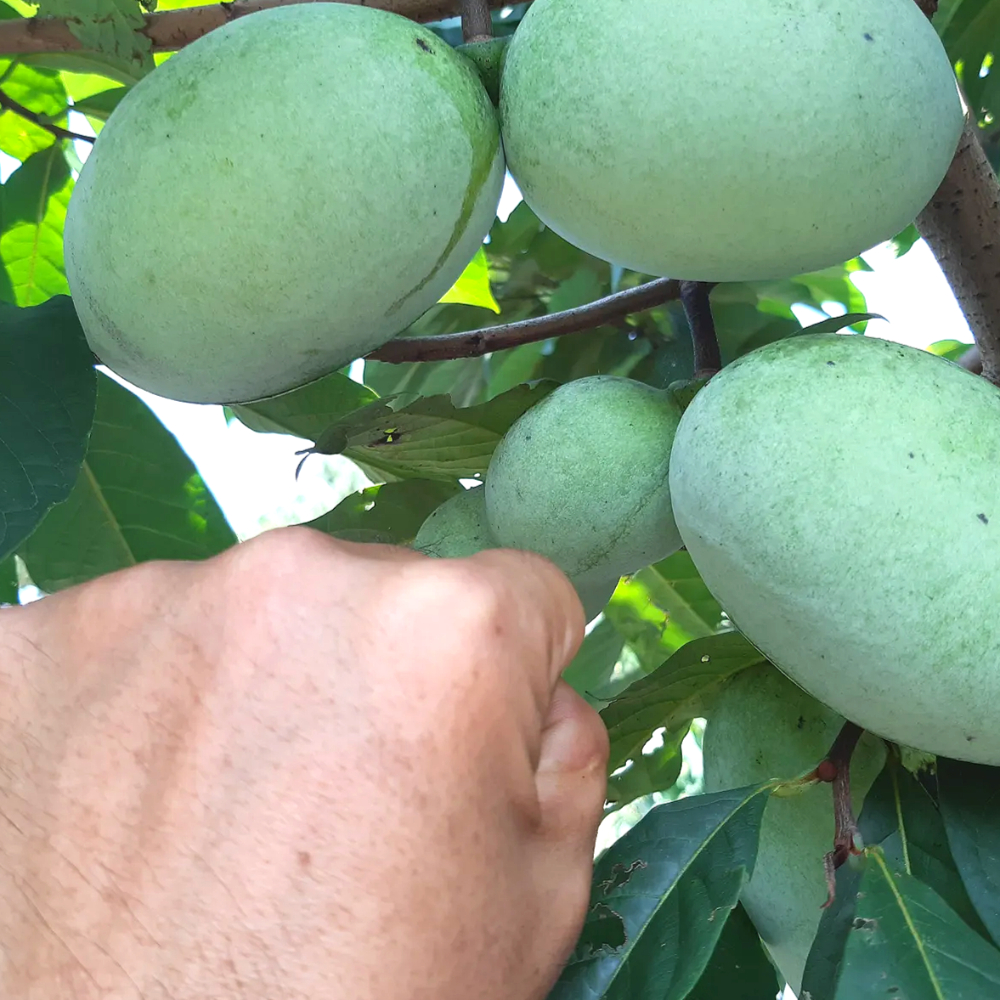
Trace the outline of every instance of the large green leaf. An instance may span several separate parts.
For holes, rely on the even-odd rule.
[[[91,355],[70,299],[63,296],[33,308],[20,309],[0,304],[0,560],[10,554],[33,530],[51,506],[67,498],[77,478],[84,457],[95,411],[96,378]]]
[[[687,1000],[774,1000],[780,991],[777,974],[765,952],[752,921],[743,906],[739,905],[730,913],[710,962]]]
[[[100,374],[94,427],[85,461],[69,499],[53,508],[19,551],[35,584],[45,591],[55,591],[137,563],[157,559],[202,559],[223,551],[237,540],[193,463],[152,411],[135,395],[106,376]]]
[[[939,797],[943,823],[954,860],[969,897],[994,940],[1000,943],[1000,768],[939,758],[937,768]]]
[[[563,678],[592,705],[600,705],[608,699],[602,699],[601,694],[611,675],[624,645],[624,639],[609,620],[604,617],[587,635],[576,655],[563,673]]]
[[[956,913],[985,938],[989,936],[967,894],[951,851],[941,810],[922,783],[902,766],[897,755],[890,753],[885,767],[867,794],[861,820],[861,827],[865,844],[880,846],[891,865],[915,877],[935,890]]]
[[[33,155],[12,174],[3,188],[2,221],[0,240],[0,255],[17,305],[26,306],[38,304],[55,295],[68,294],[69,290],[64,273],[62,232],[73,184],[68,164],[60,146],[54,145]]]
[[[635,757],[657,729],[665,727],[669,730],[704,714],[709,710],[712,699],[728,677],[741,670],[764,661],[763,655],[738,632],[728,632],[696,639],[682,647],[651,674],[635,682],[601,712],[611,739],[610,767],[614,769]]]
[[[590,907],[579,942],[548,1000],[680,1000],[692,990],[705,970],[730,912],[755,864],[760,825],[770,786],[763,785],[682,799],[656,807],[600,857],[595,866]]]
[[[55,71],[28,65],[21,61],[15,63],[7,59],[0,59],[0,86],[6,95],[29,110],[63,125],[68,102],[63,84]],[[21,161],[27,160],[33,154],[57,144],[52,133],[13,111],[5,110],[0,115],[0,150]]]
[[[316,442],[316,451],[325,454],[342,453],[356,462],[372,478],[383,481],[411,478],[447,479],[472,478],[485,473],[494,449],[513,422],[556,387],[550,383],[539,383],[533,386],[520,386],[483,404],[465,408],[457,408],[448,396],[419,397],[405,396],[384,398],[355,411],[327,428]]]
[[[982,1000],[1000,995],[1000,952],[967,926],[933,889],[892,865],[879,847],[867,848],[864,859],[842,867],[838,872],[836,902],[824,915],[805,972],[802,994],[814,1000]]]
[[[329,512],[309,522],[309,526],[346,541],[407,545],[411,543],[424,520],[442,503],[462,490],[461,484],[454,482],[410,479],[406,481],[373,486],[349,496]]]
[[[19,588],[17,568],[14,555],[10,555],[0,563],[0,604],[13,605],[18,603],[19,597]]]
[[[231,410],[246,427],[259,432],[291,434],[314,442],[332,424],[358,409],[376,401],[378,397],[371,389],[354,381],[342,372],[335,372],[330,375],[288,392],[251,403],[232,405]]]

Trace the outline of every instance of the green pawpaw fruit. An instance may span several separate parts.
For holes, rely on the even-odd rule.
[[[395,14],[360,6],[320,3],[285,6],[241,17],[190,44],[137,84],[112,113],[81,173],[69,206],[65,229],[66,274],[90,347],[111,369],[142,388],[171,398],[199,402],[245,401],[280,393],[328,373],[379,346],[410,324],[451,286],[482,242],[494,218],[505,172],[496,114],[473,66],[429,30]]]
[[[816,334],[776,342],[741,357],[712,378],[686,409],[674,440],[669,484],[679,533],[706,584],[740,630],[776,665],[816,698],[874,733],[926,752],[993,765],[1000,765],[1000,733],[995,712],[1000,700],[1000,618],[1000,389],[953,363],[920,350],[867,336]]]
[[[693,280],[728,281],[780,278],[841,263],[904,229],[930,200],[952,160],[963,125],[963,113],[950,61],[934,29],[913,0],[710,0],[534,0],[507,49],[501,84],[501,125],[509,168],[530,207],[553,230],[587,252],[641,272]]]
[[[671,443],[680,419],[680,407],[673,394],[630,379],[602,375],[583,378],[562,385],[520,417],[509,430],[493,454],[486,477],[485,504],[491,532],[501,545],[535,551],[549,558],[578,584],[621,577],[673,553],[682,545],[672,514],[667,477]]]

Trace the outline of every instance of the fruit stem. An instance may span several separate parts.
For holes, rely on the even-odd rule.
[[[694,352],[694,378],[709,378],[722,368],[721,355],[709,296],[716,283],[693,281],[680,281],[680,298],[691,330]]]
[[[421,337],[398,337],[368,355],[368,359],[397,364],[424,361],[434,361],[481,356],[496,351],[578,332],[590,330],[621,319],[625,316],[650,309],[681,297],[680,283],[671,279],[658,279],[593,301],[585,305],[544,316],[462,332]]]
[[[487,41],[493,37],[492,18],[487,0],[461,0],[461,14],[463,39],[465,43]]]
[[[860,834],[853,810],[850,782],[850,760],[863,732],[862,728],[851,722],[846,722],[836,738],[823,763],[832,765],[834,769],[832,784],[835,826],[834,837],[834,849],[824,857],[824,868],[828,889],[828,897],[822,908],[830,907],[835,898],[835,871],[853,854],[861,854],[862,848]]]

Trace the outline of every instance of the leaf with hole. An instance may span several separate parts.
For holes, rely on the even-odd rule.
[[[548,1000],[680,1000],[689,994],[706,969],[730,913],[736,907],[740,892],[754,866],[761,819],[770,788],[764,785],[681,799],[655,807],[596,861],[593,877],[590,906],[579,942]]]

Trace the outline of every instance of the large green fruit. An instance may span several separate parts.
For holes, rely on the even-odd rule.
[[[810,770],[824,758],[846,720],[802,691],[771,666],[766,664],[738,673],[716,700],[705,732],[703,748],[706,790],[713,791],[746,786],[773,778],[792,779]],[[741,898],[758,931],[785,979],[798,994],[804,969],[827,895],[822,857],[833,848],[834,820],[831,786],[822,783],[792,797],[771,796],[764,813],[755,868]],[[885,745],[878,739],[866,733],[857,746],[851,764],[851,792],[856,816],[885,759]]]
[[[493,454],[485,482],[486,511],[491,531],[501,545],[532,550],[548,557],[577,583],[621,577],[669,555],[682,546],[672,513],[667,478],[671,443],[680,419],[680,408],[672,394],[633,380],[611,376],[593,376],[565,383],[516,420]]]
[[[962,109],[949,59],[928,20],[912,0],[535,0],[509,44],[501,84],[501,124],[509,167],[531,208],[557,233],[592,254],[647,273],[717,282],[783,277],[836,264],[892,236],[909,224],[931,197],[951,161],[962,127]]]
[[[329,372],[380,345],[411,323],[449,288],[478,248],[493,221],[505,171],[495,113],[472,65],[427,29],[399,16],[357,5],[317,3],[286,6],[239,18],[188,46],[139,83],[112,114],[82,172],[69,206],[65,230],[66,272],[77,310],[93,350],[113,370],[141,387],[172,398],[200,402],[243,401],[285,391]]]
[[[413,548],[430,556],[441,558],[463,558],[485,549],[499,547],[499,543],[493,538],[487,521],[485,503],[485,487],[476,487],[449,499],[432,512],[422,524],[413,542]],[[619,576],[576,582],[571,578],[583,606],[588,622],[596,617],[606,606],[617,585]]]
[[[677,523],[687,548],[704,581],[742,632],[791,678],[824,703],[880,735],[935,754],[1000,765],[1000,661],[1000,389],[935,355],[879,339],[847,335],[804,335],[760,348],[723,369],[701,390],[682,417],[671,459],[670,483]]]

